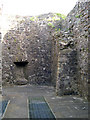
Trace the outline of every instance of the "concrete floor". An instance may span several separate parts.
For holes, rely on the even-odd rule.
[[[88,118],[88,103],[81,98],[77,96],[67,96],[59,97],[55,95],[55,91],[54,87],[50,86],[39,86],[30,85],[26,86],[15,86],[3,87],[3,99],[9,99],[10,101],[10,103],[6,112],[4,118],[28,118],[28,107],[27,100],[29,96],[44,96],[49,105],[56,117],[57,118]]]

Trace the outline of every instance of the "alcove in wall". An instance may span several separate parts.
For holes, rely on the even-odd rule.
[[[28,61],[17,61],[19,62],[14,62],[15,65],[19,67],[25,67],[28,63]]]
[[[28,81],[25,76],[25,69],[28,63],[28,61],[17,61],[19,62],[14,62],[15,66],[15,79],[14,83],[19,85],[23,85],[28,83]]]

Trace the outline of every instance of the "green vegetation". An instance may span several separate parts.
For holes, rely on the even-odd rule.
[[[20,50],[20,46],[18,46],[18,50]]]
[[[48,26],[49,26],[53,28],[55,28],[55,26],[50,22],[49,21]]]
[[[56,27],[55,31],[57,32],[61,31],[60,27],[58,30]]]
[[[32,21],[35,21],[35,18],[34,17],[30,17],[31,22]]]
[[[16,38],[15,37],[14,42],[16,42]]]
[[[53,21],[50,19],[46,20],[49,21]]]
[[[66,32],[69,31],[69,28],[66,28]]]
[[[61,19],[55,16],[54,17],[50,17],[46,20],[49,21],[57,21],[58,20],[59,21]]]
[[[49,21],[60,21],[60,18],[65,19],[67,17],[65,15],[58,13],[52,14],[55,16],[52,17],[50,17],[46,20]]]
[[[30,20],[33,21],[38,20],[38,17],[30,17]]]
[[[56,13],[57,16],[63,18],[61,19],[65,19],[67,17],[65,15],[58,13]]]
[[[58,18],[55,16],[51,18],[53,19],[51,20],[55,21],[58,20],[59,22],[60,18]]]
[[[58,31],[62,30],[60,29],[59,27]]]
[[[76,14],[75,18],[79,18],[81,16],[77,15]]]
[[[18,58],[16,56],[16,62],[18,62]]]
[[[90,49],[86,48],[87,51]]]
[[[83,16],[78,14],[74,17],[77,18],[79,18]]]
[[[84,53],[84,48],[82,48],[81,49]]]
[[[8,38],[11,39],[11,36],[8,35]]]

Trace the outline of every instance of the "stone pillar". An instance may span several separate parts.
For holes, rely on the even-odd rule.
[[[58,57],[58,67],[57,74],[56,89],[56,94],[59,95],[66,95],[77,94],[77,78],[76,80],[77,76],[77,59],[76,55],[77,57],[76,51],[75,51],[72,49],[68,48],[68,49],[61,50]]]

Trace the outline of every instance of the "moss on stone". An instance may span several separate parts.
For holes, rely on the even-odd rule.
[[[49,26],[53,28],[54,28],[56,27],[52,24],[54,23],[49,22],[48,25]]]
[[[75,18],[79,18],[83,16],[79,14],[78,13],[75,17]]]
[[[30,17],[31,22],[32,21],[35,21],[35,18],[34,17]]]
[[[14,39],[14,42],[16,42],[16,39]]]
[[[63,18],[61,19],[65,19],[67,17],[65,15],[58,13],[56,13],[57,16]]]

